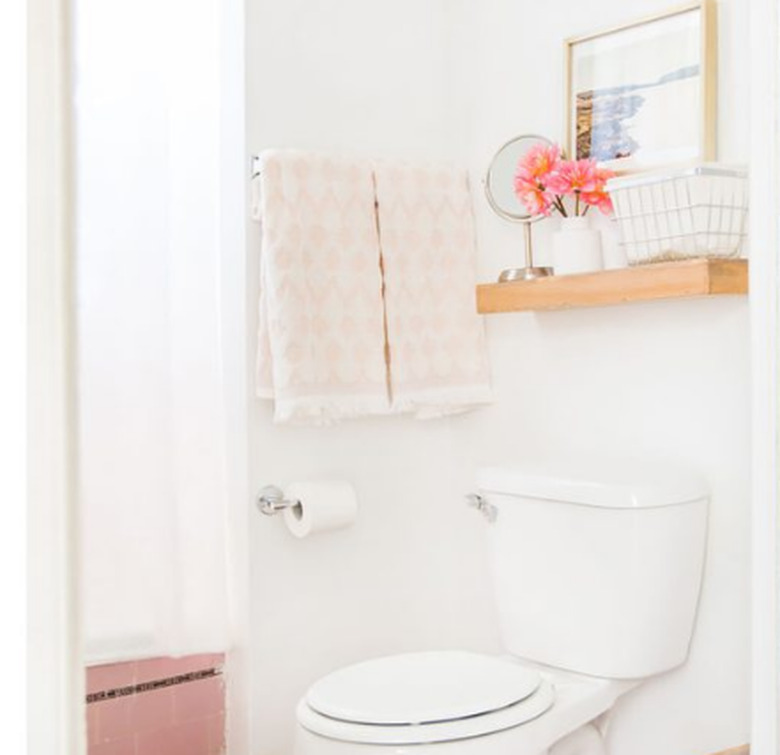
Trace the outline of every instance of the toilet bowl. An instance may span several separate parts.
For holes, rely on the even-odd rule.
[[[673,470],[622,465],[615,468],[563,473],[536,469],[491,469],[481,472],[478,505],[485,517],[502,638],[509,655],[497,657],[456,650],[403,654],[370,660],[340,669],[314,682],[298,705],[294,755],[548,755],[604,755],[604,743],[594,721],[612,708],[618,698],[647,678],[684,663],[693,631],[704,558],[708,494],[700,480]]]
[[[444,651],[398,655],[365,662],[336,671],[313,685],[297,707],[296,755],[368,755],[409,753],[412,747],[416,755],[494,755],[542,755],[554,745],[611,708],[618,697],[639,683],[632,680],[606,680],[542,668],[511,657],[496,657],[458,651]],[[599,755],[600,751],[591,749],[569,751],[574,755]]]

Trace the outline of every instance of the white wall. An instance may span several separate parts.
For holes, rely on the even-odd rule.
[[[586,311],[493,316],[487,319],[499,402],[472,420],[464,458],[512,458],[540,450],[551,456],[581,452],[675,458],[702,472],[712,484],[709,554],[697,628],[690,660],[684,669],[647,684],[618,705],[611,737],[612,755],[656,755],[661,752],[708,753],[749,740],[749,394],[747,301],[738,299],[649,304]],[[645,0],[627,5],[607,0],[529,5],[511,0],[491,0],[475,9],[468,25],[478,54],[472,59],[478,84],[472,104],[476,118],[470,165],[478,173],[496,146],[516,132],[539,132],[558,140],[562,131],[562,39],[666,8],[666,0]],[[748,160],[747,81],[747,15],[739,0],[719,2],[720,53],[719,156],[725,162],[744,162]],[[518,230],[493,218],[483,202],[478,202],[482,268],[485,279],[517,259]],[[544,239],[550,228],[540,228],[540,257],[550,250]]]
[[[250,399],[247,386],[249,351],[246,347],[246,326],[247,322],[245,196],[246,187],[245,132],[246,91],[245,82],[245,8],[243,0],[221,0],[220,5],[220,168],[220,328],[226,435],[227,506],[228,606],[229,651],[226,664],[227,732],[227,751],[234,755],[249,753],[252,723],[250,700],[251,669],[250,576],[247,500],[250,500],[248,438]]]
[[[461,495],[473,488],[473,470],[479,463],[581,453],[675,458],[706,474],[713,486],[709,560],[691,661],[684,669],[651,682],[620,703],[611,734],[612,755],[648,755],[666,751],[700,755],[748,740],[748,386],[746,302],[740,299],[650,304],[564,313],[502,315],[486,318],[497,399],[494,405],[471,415],[424,424],[401,418],[353,422],[326,429],[275,428],[265,402],[250,401],[251,486],[317,476],[347,477],[357,487],[363,509],[354,529],[297,542],[276,522],[250,514],[255,755],[289,752],[296,699],[316,676],[349,661],[401,650],[458,646],[495,651],[498,643],[478,517],[463,507]],[[318,4],[253,0],[248,3],[248,151],[274,146],[345,150],[355,153],[455,159],[467,164],[476,183],[496,146],[518,132],[542,132],[557,139],[561,131],[562,38],[663,7],[663,0],[644,0],[627,6],[608,0],[541,4],[499,0],[477,3],[424,2]],[[736,0],[721,2],[721,158],[737,162],[746,156],[745,93],[747,27]],[[489,279],[519,258],[521,231],[492,216],[476,192],[482,278]],[[248,226],[248,348],[253,349],[259,231]],[[539,256],[546,255],[550,227],[539,229]]]
[[[285,484],[296,479],[331,477],[350,480],[360,494],[360,521],[350,530],[296,542],[280,522],[251,512],[252,606],[254,755],[290,753],[296,700],[317,676],[353,660],[409,649],[468,646],[497,649],[492,609],[480,554],[482,519],[464,506],[462,495],[473,488],[469,473],[457,468],[451,421],[421,423],[402,418],[358,421],[323,429],[273,427],[269,403],[252,399],[250,421],[253,490],[270,483]],[[250,153],[272,146],[293,146],[373,155],[454,158],[462,127],[452,119],[452,98],[447,86],[452,62],[448,0],[369,3],[359,0],[325,3],[256,0],[248,3],[247,45],[248,141]],[[249,350],[253,356],[257,294],[258,226],[249,226]]]
[[[778,376],[780,372],[780,226],[778,215],[780,192],[780,62],[779,6],[774,0],[759,0],[750,6],[751,89],[750,94],[751,205],[750,230],[753,248],[762,250],[762,254],[752,257],[750,269],[750,299],[752,378],[752,590],[752,713],[751,752],[755,755],[773,755],[780,747],[779,692],[780,666],[778,612],[780,581],[777,529],[780,488],[777,461],[780,456],[780,405],[778,401]]]

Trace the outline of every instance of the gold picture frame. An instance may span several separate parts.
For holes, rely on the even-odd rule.
[[[637,20],[564,40],[565,90],[565,129],[563,143],[569,158],[595,157],[599,163],[619,173],[629,173],[714,160],[716,156],[717,81],[716,6],[714,0],[698,0]]]

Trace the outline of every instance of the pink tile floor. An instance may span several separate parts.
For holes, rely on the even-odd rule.
[[[219,675],[119,697],[88,703],[87,708],[88,755],[222,755],[225,751],[224,720],[225,702],[223,676]],[[220,653],[179,658],[161,658],[91,667],[87,669],[87,690],[89,694],[223,666],[224,658]]]

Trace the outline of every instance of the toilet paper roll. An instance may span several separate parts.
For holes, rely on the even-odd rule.
[[[602,736],[593,724],[586,724],[578,729],[555,744],[549,751],[549,755],[606,755],[606,749]]]
[[[352,486],[345,482],[302,482],[290,484],[285,491],[285,499],[296,500],[301,503],[285,510],[284,515],[285,523],[292,534],[299,538],[319,533],[337,530],[351,525],[356,519],[358,507],[356,494]]]

